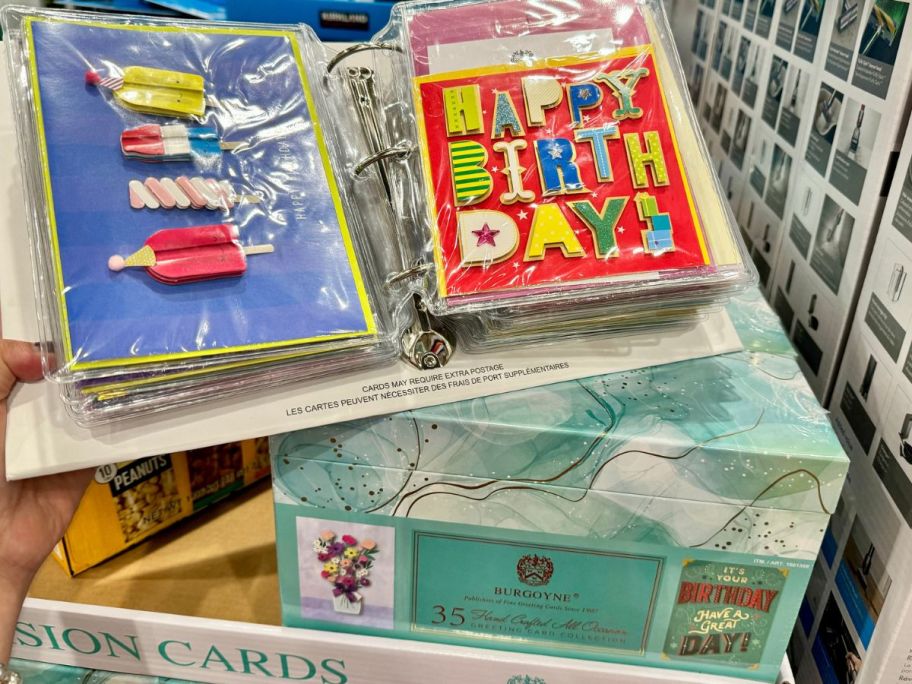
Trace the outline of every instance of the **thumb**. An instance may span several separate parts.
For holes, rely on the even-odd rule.
[[[12,390],[17,381],[28,382],[37,380],[42,377],[42,367],[40,353],[32,344],[25,342],[0,339],[0,401],[6,398]]]

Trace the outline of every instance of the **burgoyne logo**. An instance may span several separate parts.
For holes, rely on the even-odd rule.
[[[516,567],[517,575],[520,582],[530,586],[544,586],[548,584],[553,574],[554,568],[553,563],[548,557],[533,555],[524,555],[519,560]]]

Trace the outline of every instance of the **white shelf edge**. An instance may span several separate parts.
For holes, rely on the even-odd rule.
[[[508,684],[513,676],[527,676],[539,684],[744,684],[748,680],[697,673],[519,653],[218,620],[29,598],[21,614],[12,656],[17,658],[133,674],[152,675],[217,683],[287,680],[321,682],[329,684],[426,684],[432,671],[434,681]],[[778,682],[782,684],[793,684],[794,680],[786,658]]]

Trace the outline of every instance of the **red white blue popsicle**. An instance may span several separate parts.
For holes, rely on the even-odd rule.
[[[218,157],[223,151],[232,151],[245,143],[220,141],[216,128],[208,127],[188,126],[181,124],[160,125],[156,124],[148,124],[124,130],[120,138],[122,151],[125,157],[150,162],[191,161],[193,157],[212,158]]]

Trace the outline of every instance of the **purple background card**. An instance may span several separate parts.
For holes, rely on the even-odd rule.
[[[306,619],[326,621],[341,624],[382,629],[393,629],[394,623],[395,566],[396,562],[394,527],[300,517],[297,521],[298,575],[300,584],[301,616]],[[311,546],[324,530],[332,530],[340,540],[343,535],[353,535],[359,542],[369,538],[377,542],[377,549],[369,575],[371,586],[359,590],[363,604],[360,614],[353,615],[337,612],[333,605],[332,585],[321,577],[322,564]]]
[[[280,345],[327,335],[362,335],[372,331],[372,318],[355,261],[350,260],[315,130],[290,32],[186,31],[160,27],[123,27],[34,19],[31,23],[43,121],[69,333],[78,362],[99,362],[260,345]],[[248,149],[222,155],[217,161],[152,164],[123,158],[118,144],[121,130],[147,123],[183,123],[175,119],[145,115],[122,108],[108,92],[85,84],[84,73],[92,67],[105,75],[111,67],[142,66],[201,74],[218,106],[206,109],[205,125],[217,127],[223,140],[249,142]],[[106,265],[111,254],[129,255],[158,229],[229,222],[239,226],[241,244],[273,244],[275,253],[248,257],[248,270],[242,277],[171,286],[157,283],[141,268],[112,273]],[[239,194],[261,193],[261,204],[239,204],[229,212],[198,210],[133,210],[128,201],[128,180],[183,175],[228,179]]]

